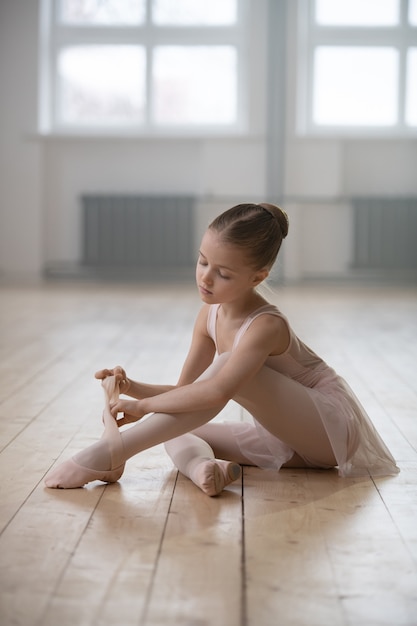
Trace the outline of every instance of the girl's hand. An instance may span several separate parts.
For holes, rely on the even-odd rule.
[[[140,401],[134,400],[119,400],[119,401],[110,405],[110,411],[116,422],[119,427],[124,425],[135,422],[142,418],[146,414],[141,410]],[[123,413],[123,417],[117,418],[119,413]]]
[[[126,395],[131,385],[131,381],[127,378],[125,370],[121,366],[117,366],[112,369],[106,369],[100,370],[95,373],[95,379],[103,380],[109,376],[115,376],[116,381],[119,385],[119,392]]]

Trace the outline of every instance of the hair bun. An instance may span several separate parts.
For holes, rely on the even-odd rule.
[[[271,204],[267,203],[261,203],[260,206],[270,213],[278,222],[280,226],[283,239],[287,236],[289,228],[289,219],[287,213],[282,209],[276,205]]]

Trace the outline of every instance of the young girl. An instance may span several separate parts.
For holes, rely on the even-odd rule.
[[[121,478],[126,460],[139,452],[163,442],[176,467],[208,495],[213,496],[240,476],[241,465],[251,465],[278,470],[282,467],[315,468],[331,468],[337,466],[340,475],[394,474],[399,471],[393,458],[353,393],[344,380],[295,335],[284,315],[260,295],[256,288],[268,275],[288,230],[288,218],[284,211],[272,204],[240,204],[223,213],[210,224],[202,240],[196,271],[196,281],[203,304],[195,323],[191,346],[177,385],[151,385],[130,380],[121,367],[101,370],[95,376],[102,381],[107,395],[104,415],[105,430],[102,439],[51,471],[44,480],[47,486],[53,488],[76,488],[94,480],[114,482]],[[252,415],[253,423],[209,423],[232,398]],[[118,400],[118,393],[130,396],[132,400]],[[118,430],[122,425],[139,422],[128,429]]]

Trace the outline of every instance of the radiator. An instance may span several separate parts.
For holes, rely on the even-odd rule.
[[[100,269],[140,269],[159,270],[191,267],[195,264],[194,231],[193,219],[194,213],[194,199],[189,196],[156,196],[118,195],[82,195],[83,231],[83,265]]]
[[[380,270],[417,270],[417,197],[379,198],[353,198],[354,216],[354,267],[361,269]]]

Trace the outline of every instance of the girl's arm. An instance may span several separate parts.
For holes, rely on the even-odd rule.
[[[287,326],[283,320],[275,316],[263,315],[253,321],[236,348],[220,370],[211,378],[191,383],[186,383],[162,394],[137,401],[120,401],[112,406],[112,412],[115,417],[120,412],[125,413],[125,417],[117,421],[121,425],[139,419],[144,415],[151,412],[164,413],[181,413],[220,407],[236,395],[240,388],[260,370],[269,355],[281,353],[286,349],[289,339]]]
[[[173,389],[175,389],[175,385],[157,384],[149,384],[141,382],[130,380],[132,379],[126,379],[129,385],[128,390],[121,393],[123,393],[132,397],[139,400],[148,397],[153,397],[167,392]]]
[[[109,376],[115,376],[116,380],[119,384],[119,389],[121,394],[128,395],[133,398],[140,399],[146,397],[151,397],[168,391],[175,388],[175,385],[150,384],[139,382],[128,378],[124,370],[121,366],[117,366],[112,369],[103,369],[95,373],[95,378],[102,380]]]

